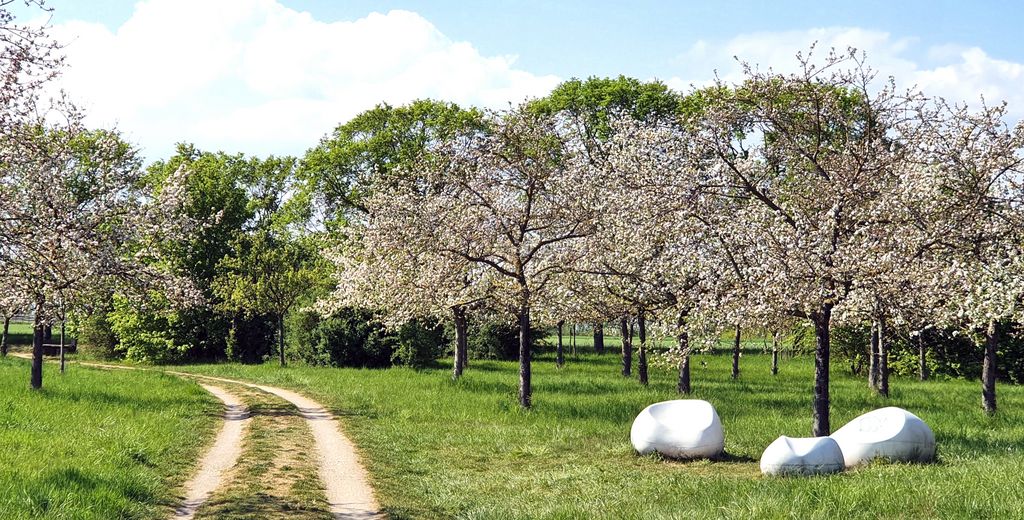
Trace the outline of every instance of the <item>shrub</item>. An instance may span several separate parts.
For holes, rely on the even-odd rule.
[[[310,364],[318,365],[379,368],[393,365],[424,366],[444,354],[446,345],[443,328],[431,322],[423,320],[414,320],[391,332],[376,320],[372,311],[349,308],[325,319],[312,312],[302,311],[291,313],[286,324],[289,346],[294,355]]]

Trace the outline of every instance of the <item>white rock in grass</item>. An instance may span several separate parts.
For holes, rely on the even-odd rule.
[[[781,436],[770,444],[765,450],[761,457],[760,468],[763,474],[770,475],[811,475],[835,473],[844,470],[843,454],[835,440],[828,437],[796,438]]]
[[[865,463],[876,458],[884,458],[896,461],[925,462],[934,460],[936,449],[934,434],[924,421],[912,413],[897,407],[887,407],[869,412],[856,418],[835,432],[831,436],[840,446],[847,467]]]
[[[724,434],[718,414],[711,404],[702,400],[672,400],[653,404],[644,409],[633,422],[630,434],[632,444],[638,453],[643,454],[657,452],[667,457],[681,459],[708,458],[721,454],[724,448]]]

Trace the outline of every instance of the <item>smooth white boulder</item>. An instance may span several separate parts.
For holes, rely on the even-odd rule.
[[[771,443],[762,454],[760,462],[761,473],[768,475],[811,475],[835,473],[843,470],[845,466],[842,452],[837,442],[829,437],[795,438],[781,436]]]
[[[667,457],[680,459],[709,458],[721,454],[724,449],[724,434],[718,414],[711,404],[702,400],[673,400],[653,404],[645,408],[636,418],[631,427],[630,438],[633,446],[640,455],[655,451]]]
[[[854,419],[831,435],[841,448],[846,466],[849,467],[864,463],[876,458],[885,458],[896,461],[923,462],[930,462],[935,458],[936,445],[933,432],[919,417],[903,409],[896,407],[887,407],[869,412]]]

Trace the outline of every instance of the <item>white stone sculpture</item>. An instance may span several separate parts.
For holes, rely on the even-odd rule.
[[[653,404],[644,409],[633,422],[630,434],[632,445],[641,454],[657,452],[667,457],[680,459],[709,458],[721,454],[724,448],[724,434],[718,414],[711,404],[702,400],[672,400]]]
[[[761,457],[760,468],[763,474],[770,475],[811,475],[835,473],[844,470],[844,463],[843,454],[835,440],[828,437],[796,438],[781,436],[770,444],[765,450]]]
[[[895,461],[922,462],[932,461],[935,457],[936,445],[933,431],[917,416],[903,409],[896,407],[886,407],[859,416],[835,432],[831,436],[838,444],[842,450],[846,466],[849,467],[864,463],[876,458],[884,458]]]

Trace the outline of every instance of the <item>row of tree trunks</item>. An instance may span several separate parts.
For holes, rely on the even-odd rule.
[[[468,329],[467,324],[466,310],[464,306],[457,306],[453,308],[453,319],[455,327],[455,349],[453,357],[453,379],[459,379],[463,374],[468,358],[468,342],[467,333]]]
[[[604,333],[604,323],[595,323],[593,329],[593,343],[596,354],[601,355],[605,354]]]
[[[879,348],[879,339],[877,323],[872,321],[870,334],[869,349],[868,385],[871,390],[876,390],[878,386]]]
[[[562,320],[557,323],[557,337],[556,360],[556,364],[560,369],[564,364],[563,334],[563,327],[565,322],[566,321]]]
[[[59,345],[60,363],[60,372],[62,375],[65,371],[65,323],[66,322],[62,321],[60,327],[60,341]]]
[[[774,332],[772,338],[772,342],[771,375],[776,376],[778,373],[779,345],[779,332]]]
[[[877,392],[883,397],[889,398],[888,343],[886,339],[886,323],[883,317],[877,321],[878,339],[878,357]]]
[[[3,325],[2,336],[0,336],[0,356],[7,356],[8,352],[9,344],[9,328],[11,317],[5,316],[4,318]]]
[[[524,408],[530,408],[532,403],[531,370],[531,353],[529,336],[530,326],[530,317],[529,294],[524,287],[522,301],[519,312],[519,349],[520,367],[519,374],[520,378],[519,391],[519,404]]]
[[[872,322],[870,341],[870,348],[868,378],[869,387],[883,397],[889,397],[889,391],[888,344],[886,340],[886,330],[884,318],[878,318]]]
[[[632,342],[631,331],[628,317],[622,317],[620,320],[621,346],[622,352],[622,377],[630,377],[632,370]]]
[[[731,377],[736,380],[739,376],[740,371],[739,364],[740,359],[741,333],[741,327],[738,323],[735,327],[735,335],[732,356],[732,370]]]
[[[926,348],[924,336],[924,329],[918,335],[917,339],[918,347],[919,366],[918,369],[919,380],[924,381],[928,379],[929,375],[926,360]]]
[[[640,343],[637,363],[638,377],[640,384],[645,386],[649,384],[648,375],[648,366],[646,352],[646,314],[642,307],[638,312],[637,320],[638,336]]]
[[[996,410],[996,358],[997,348],[999,341],[998,323],[993,319],[989,323],[985,333],[985,339],[983,365],[982,372],[982,405],[986,413],[994,413]]]
[[[45,300],[41,298],[37,298],[35,304],[36,313],[33,322],[33,343],[32,362],[30,380],[30,386],[34,389],[38,389],[42,387],[43,377],[43,349],[45,329],[40,310],[45,307]]]
[[[678,318],[677,327],[679,331],[678,340],[678,346],[680,354],[679,371],[677,386],[677,392],[685,395],[691,393],[690,360],[689,342],[688,333],[685,328],[687,312],[681,312]]]

